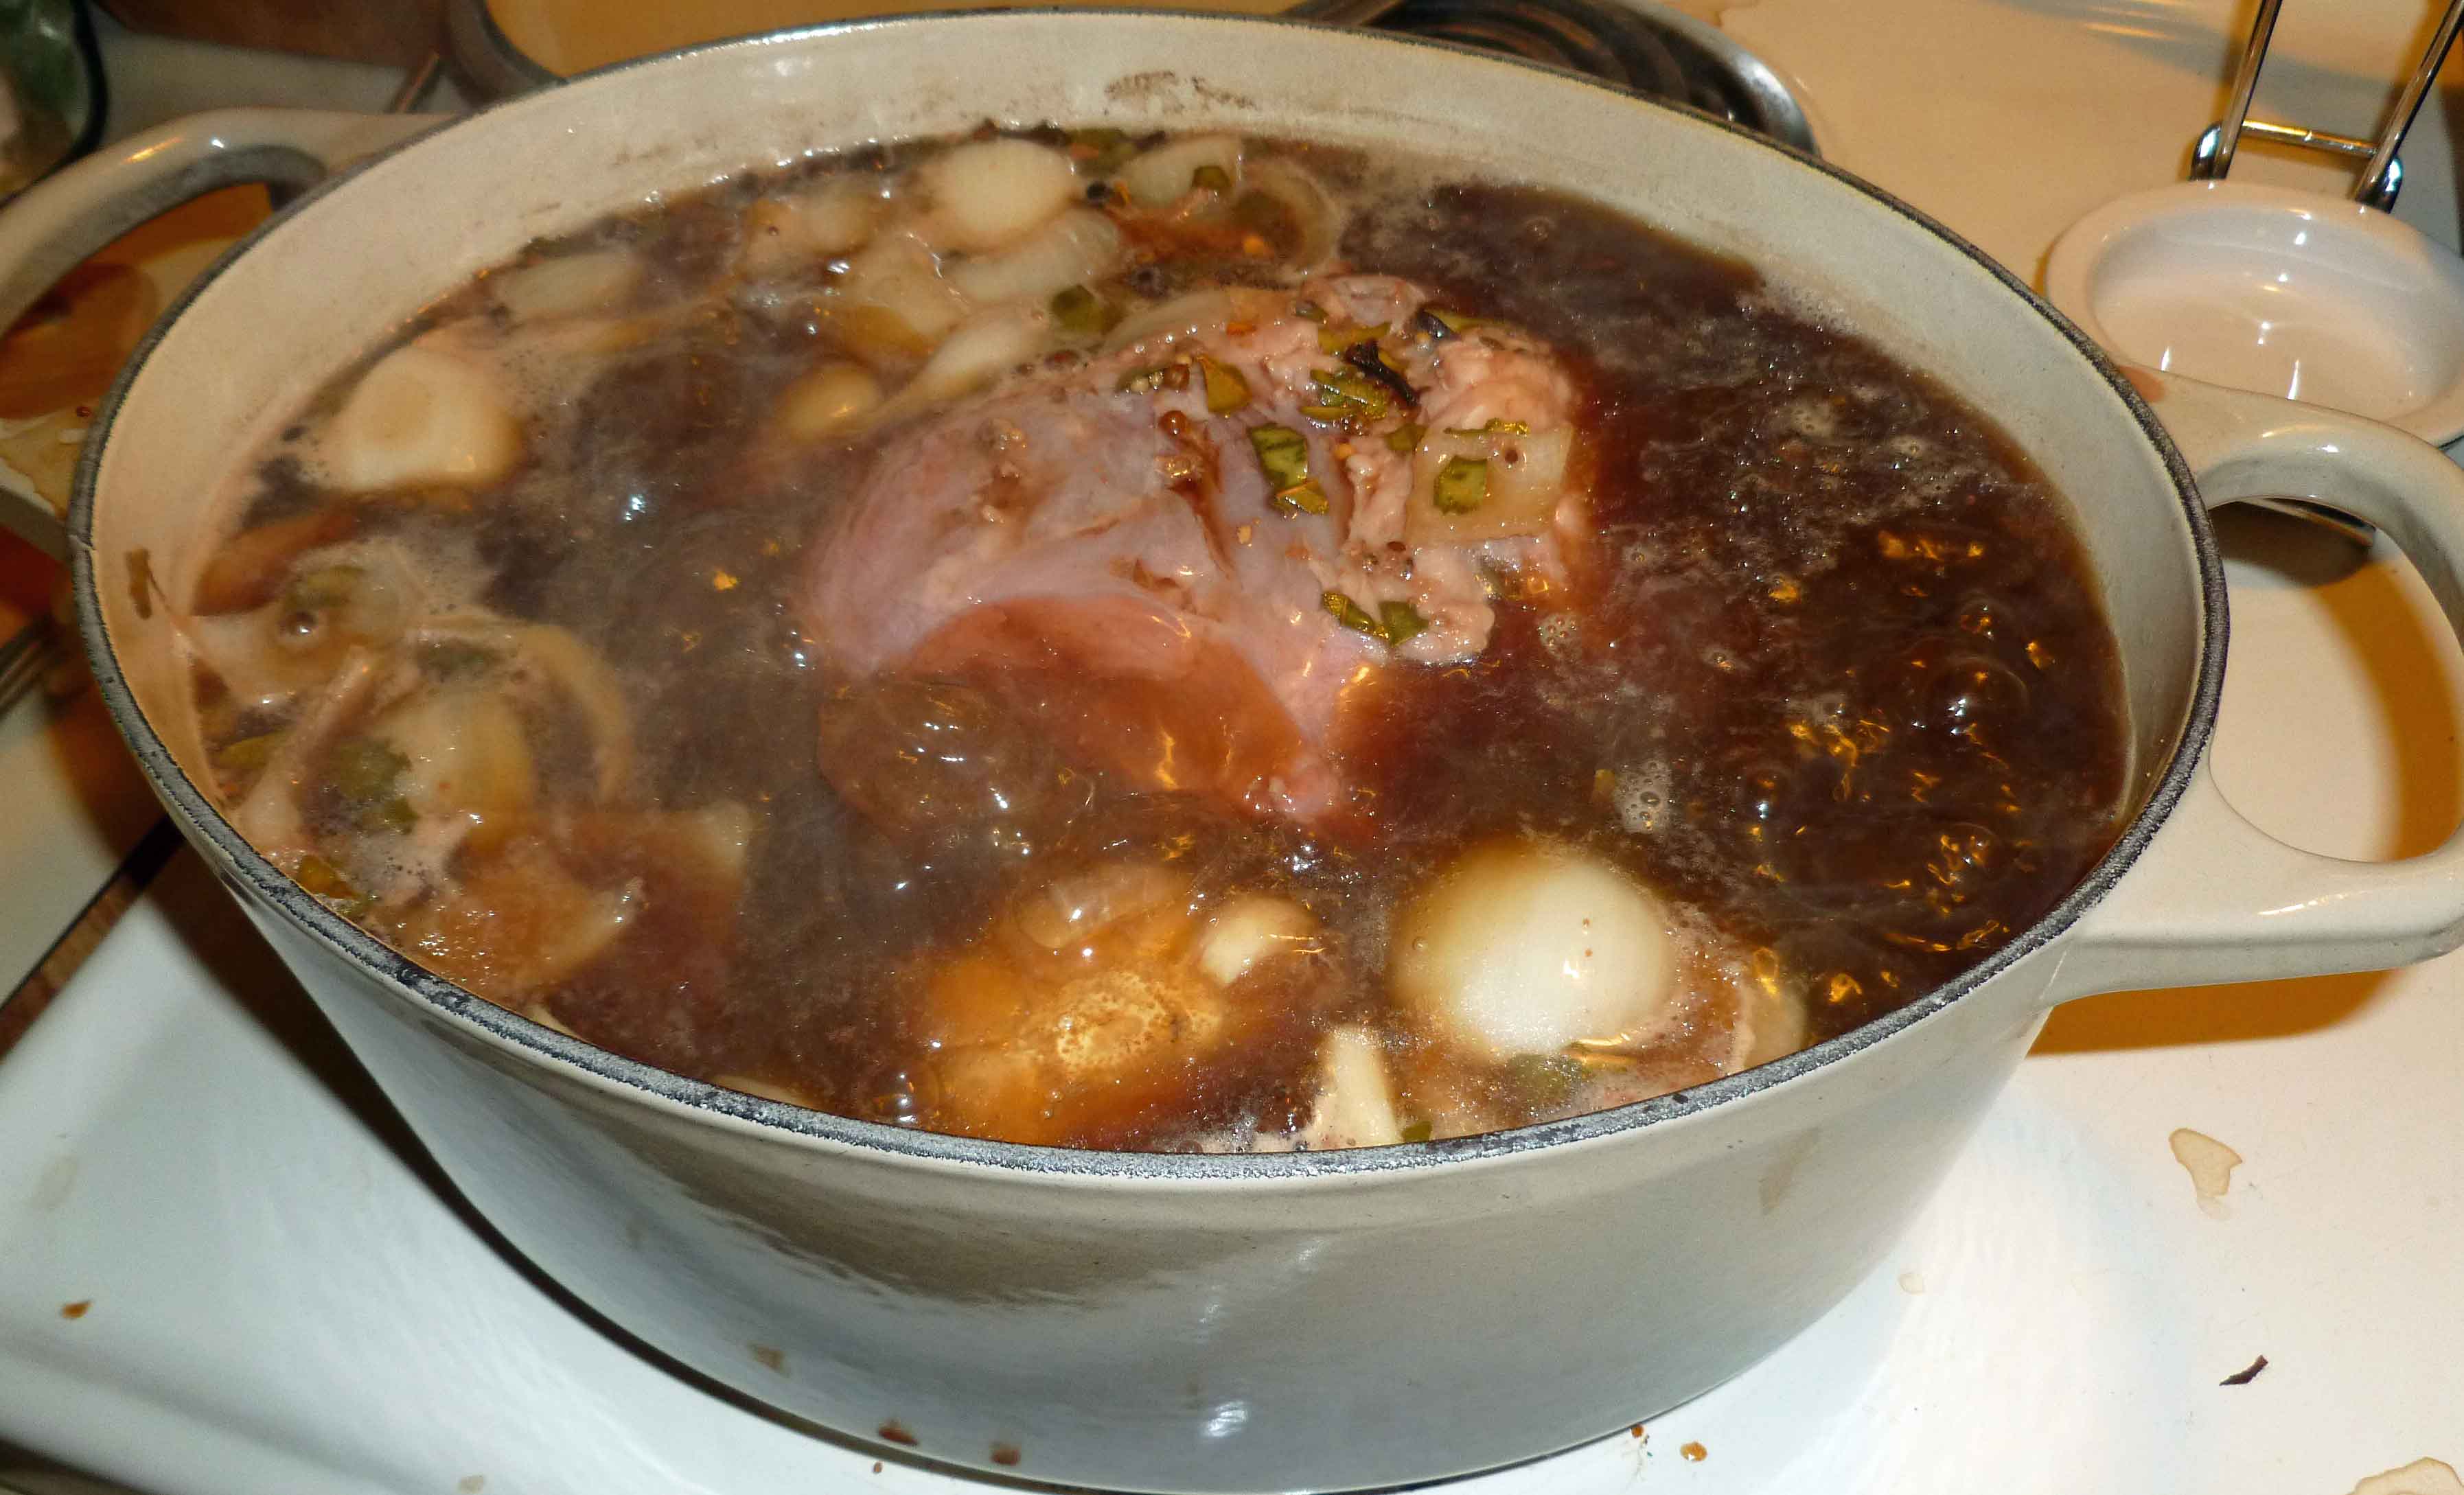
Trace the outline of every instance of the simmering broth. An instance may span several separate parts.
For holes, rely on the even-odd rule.
[[[2115,649],[2057,495],[1981,414],[1734,264],[1576,199],[1450,178],[1438,163],[1274,141],[1047,130],[885,148],[728,182],[538,246],[434,307],[324,387],[226,493],[227,533],[187,585],[182,621],[220,798],[238,827],[313,892],[431,970],[603,1046],[740,1089],[892,1124],[1060,1145],[1178,1150],[1366,1146],[1517,1126],[1695,1086],[1856,1026],[1975,964],[2056,903],[2117,832],[2125,759]]]

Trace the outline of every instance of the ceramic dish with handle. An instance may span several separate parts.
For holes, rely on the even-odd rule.
[[[964,1465],[1066,1483],[1158,1491],[1361,1487],[1444,1476],[1544,1453],[1655,1415],[1747,1367],[1835,1304],[1896,1239],[2061,1000],[2121,988],[2390,966],[2450,948],[2464,930],[2464,842],[2403,865],[2343,864],[2269,839],[2220,797],[2206,761],[2226,660],[2225,591],[2206,506],[2266,494],[2323,495],[2377,524],[2415,561],[2453,620],[2464,616],[2464,474],[2403,433],[2331,412],[2118,370],[2009,275],[1907,208],[1833,170],[1714,121],[1544,70],[1409,41],[1255,19],[1066,11],[897,19],[725,43],[619,68],[483,111],[347,173],[246,243],[161,326],[97,419],[69,525],[86,641],[117,718],[176,818],[469,1199],[553,1278],[676,1359],[781,1409]],[[1163,129],[1204,125],[1445,153],[1475,172],[1579,191],[1757,267],[1990,412],[2068,496],[2123,650],[2135,809],[2113,849],[2057,909],[1967,976],[1866,1026],[1755,1070],[1615,1111],[1452,1141],[1352,1152],[1230,1157],[1082,1153],[913,1133],[761,1100],[631,1064],[488,1003],[403,959],[286,880],[237,835],[203,791],[186,671],[156,589],[203,541],[204,497],[276,417],[409,314],[535,238],[751,165],[873,140],[950,134],[985,119]],[[300,168],[369,144],[366,121],[235,113],[124,146],[0,215],[0,265],[55,265],[164,197],[240,169]]]

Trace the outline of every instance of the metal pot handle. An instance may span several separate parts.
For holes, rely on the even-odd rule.
[[[354,161],[382,151],[440,123],[444,117],[248,108],[189,115],[121,141],[71,165],[20,194],[0,211],[0,329],[12,324],[70,270],[133,228],[205,192],[234,184],[265,183],[283,195],[304,189]],[[31,495],[0,488],[0,521],[55,557],[65,557],[64,517]]]
[[[2428,958],[2464,943],[2464,828],[2428,854],[2398,862],[2357,862],[2302,850],[2267,834],[2230,804],[2203,759],[2174,812],[2118,886],[2081,920],[2050,984],[2049,1001],[2132,988],[2204,984],[2389,968]],[[2325,499],[2377,526],[2416,566],[2452,628],[2464,638],[2464,472],[2436,449],[2391,428],[2336,411],[2133,370],[2197,477],[2208,506],[2286,495]]]

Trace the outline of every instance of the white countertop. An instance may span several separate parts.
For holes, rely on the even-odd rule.
[[[1775,1358],[1646,1430],[1447,1488],[1491,1495],[1684,1491],[2344,1495],[2379,1472],[2415,1466],[2367,1495],[2464,1495],[2455,1475],[2415,1461],[2464,1459],[2464,964],[2453,958],[2401,974],[2092,999],[2061,1010],[1940,1197],[1873,1281]],[[982,1490],[994,1487],[798,1430],[699,1389],[603,1333],[460,1214],[297,990],[185,852],[0,1068],[0,1439],[152,1490],[376,1492]],[[1724,25],[1805,84],[1826,149],[2029,271],[2053,232],[2105,195],[2170,179],[2220,93],[2222,5],[1772,0],[1725,10]],[[2226,788],[2272,830],[2317,849],[2372,857],[2425,848],[2464,812],[2464,669],[2410,570],[2381,557],[2355,568],[2325,536],[2254,515],[2231,521],[2235,644],[2216,757]],[[2372,35],[2415,24],[2392,6],[2292,3],[2260,112],[2365,132],[2368,120],[2326,116],[2383,88],[2398,62]],[[2458,235],[2447,153],[2413,151],[2403,215],[2451,246]],[[2170,1141],[2185,1128],[2240,1154],[2222,1198],[2203,1205]],[[0,840],[0,889],[40,874]],[[2263,1354],[2269,1366],[2246,1386],[2217,1384]],[[2425,119],[2416,140],[2446,141],[2445,118]]]

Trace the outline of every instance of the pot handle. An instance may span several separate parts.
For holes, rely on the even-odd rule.
[[[0,329],[11,325],[68,272],[123,233],[180,204],[224,186],[262,182],[285,193],[304,189],[354,161],[385,150],[442,122],[444,116],[365,114],[269,108],[235,108],[185,116],[109,145],[61,169],[18,195],[0,210]],[[0,522],[57,558],[66,556],[64,517],[35,496],[0,486]]]
[[[2175,809],[2116,889],[2086,914],[2067,944],[2047,994],[2051,1002],[2113,990],[2215,983],[2389,968],[2428,958],[2464,942],[2464,828],[2426,855],[2392,863],[2357,862],[2301,850],[2258,828],[2230,803],[2203,758]],[[2375,525],[2417,567],[2452,628],[2464,640],[2464,473],[2440,451],[2392,428],[2333,410],[2132,369],[2197,478],[2207,505],[2289,496],[2324,500]]]

